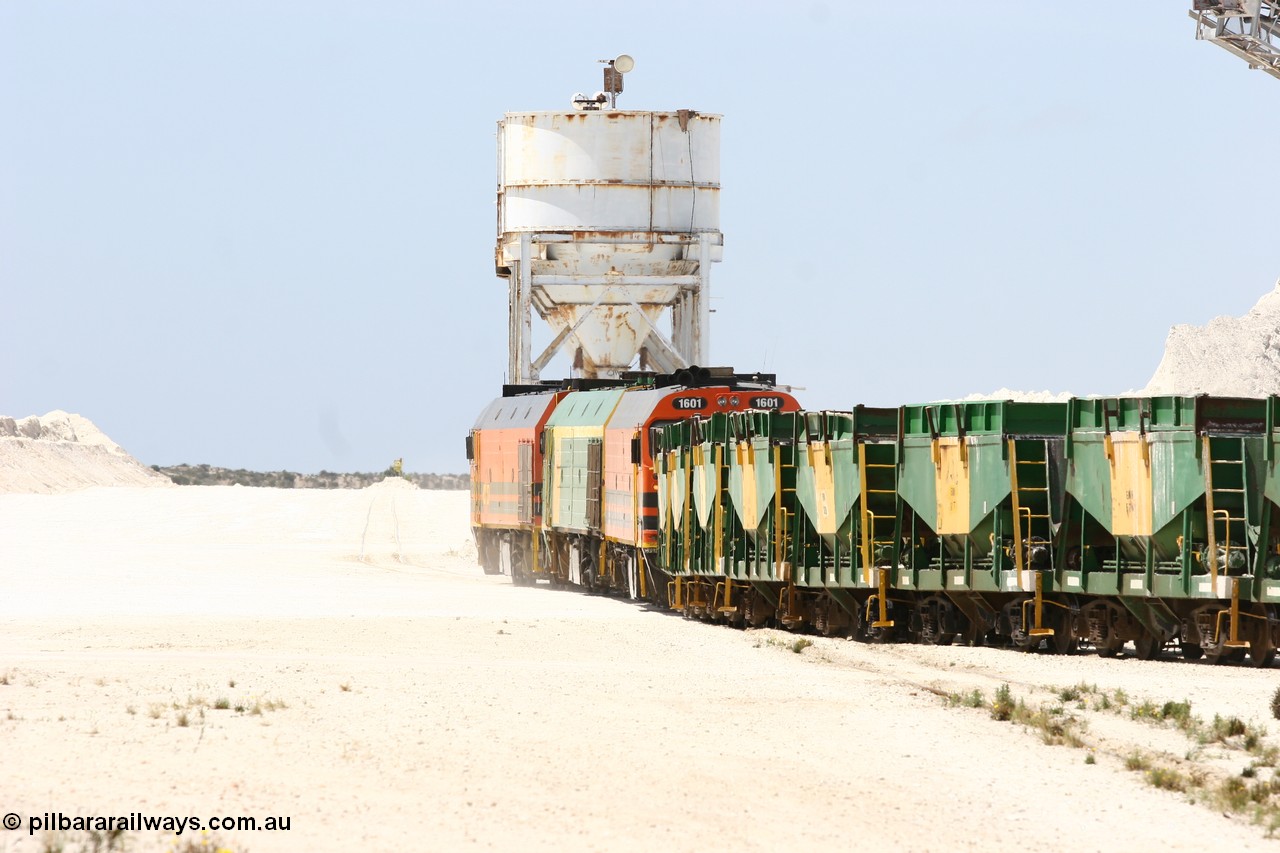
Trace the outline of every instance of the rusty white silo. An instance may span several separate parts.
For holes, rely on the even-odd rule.
[[[708,361],[709,265],[721,259],[723,240],[719,225],[719,117],[686,110],[662,112],[612,110],[599,96],[600,107],[573,111],[508,113],[498,125],[498,201],[497,274],[510,280],[510,383],[532,383],[559,350],[571,350],[575,376],[611,377],[635,366],[667,372]],[[552,343],[534,359],[531,350],[532,315],[534,310],[552,328]],[[671,308],[670,337],[662,314]]]

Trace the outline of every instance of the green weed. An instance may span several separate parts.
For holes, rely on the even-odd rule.
[[[1218,788],[1217,793],[1219,804],[1224,808],[1234,812],[1242,811],[1251,800],[1249,788],[1239,777],[1228,777],[1221,782]]]
[[[1187,730],[1193,723],[1194,719],[1191,715],[1191,706],[1189,701],[1178,702],[1169,701],[1164,703],[1159,713],[1161,719],[1174,721],[1181,730]]]
[[[994,700],[991,705],[991,712],[992,718],[998,721],[1008,721],[1012,718],[1015,707],[1009,684],[1005,683],[997,689]]]
[[[1174,769],[1163,767],[1153,767],[1146,773],[1147,782],[1154,787],[1161,789],[1181,792],[1187,790],[1187,780],[1181,773]]]

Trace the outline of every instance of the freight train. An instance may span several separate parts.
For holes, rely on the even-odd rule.
[[[1065,402],[968,401],[806,412],[768,376],[692,370],[670,377],[635,376],[593,387],[571,384],[509,388],[485,410],[466,439],[472,477],[472,523],[482,567],[524,584],[546,581],[647,600],[697,618],[744,626],[772,625],[875,642],[992,644],[1064,654],[1086,647],[1105,657],[1128,649],[1142,660],[1176,649],[1184,658],[1271,665],[1280,642],[1280,472],[1277,468],[1279,400],[1179,396],[1070,399]]]
[[[657,561],[659,518],[652,440],[662,425],[746,410],[793,412],[800,408],[792,394],[776,387],[774,375],[736,374],[728,369],[694,367],[670,375],[629,374],[620,379],[575,380],[509,387],[483,411],[465,440],[471,476],[471,520],[480,564],[487,573],[510,575],[516,584],[548,583],[622,592],[635,599],[652,599],[666,590],[669,577]]]

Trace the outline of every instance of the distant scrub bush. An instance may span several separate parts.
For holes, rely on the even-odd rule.
[[[165,474],[177,485],[238,485],[252,487],[333,489],[338,488],[358,489],[367,487],[388,478],[386,472],[335,473],[323,470],[313,476],[289,471],[259,472],[242,469],[229,469],[214,467],[207,464],[191,465],[184,464],[172,466],[152,466],[153,470]],[[467,490],[470,486],[469,474],[419,474],[407,473],[402,476],[422,489],[437,490]]]

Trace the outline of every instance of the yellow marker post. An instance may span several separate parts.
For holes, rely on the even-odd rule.
[[[877,622],[873,623],[873,627],[879,628],[884,627],[893,627],[894,621],[888,619],[887,608],[887,600],[888,577],[890,569],[882,567],[879,571],[879,593],[878,591],[879,618]]]
[[[1043,608],[1044,604],[1043,591],[1043,572],[1036,572],[1035,577],[1034,620],[1034,626],[1026,633],[1033,637],[1046,637],[1054,635],[1054,629],[1043,627]]]

